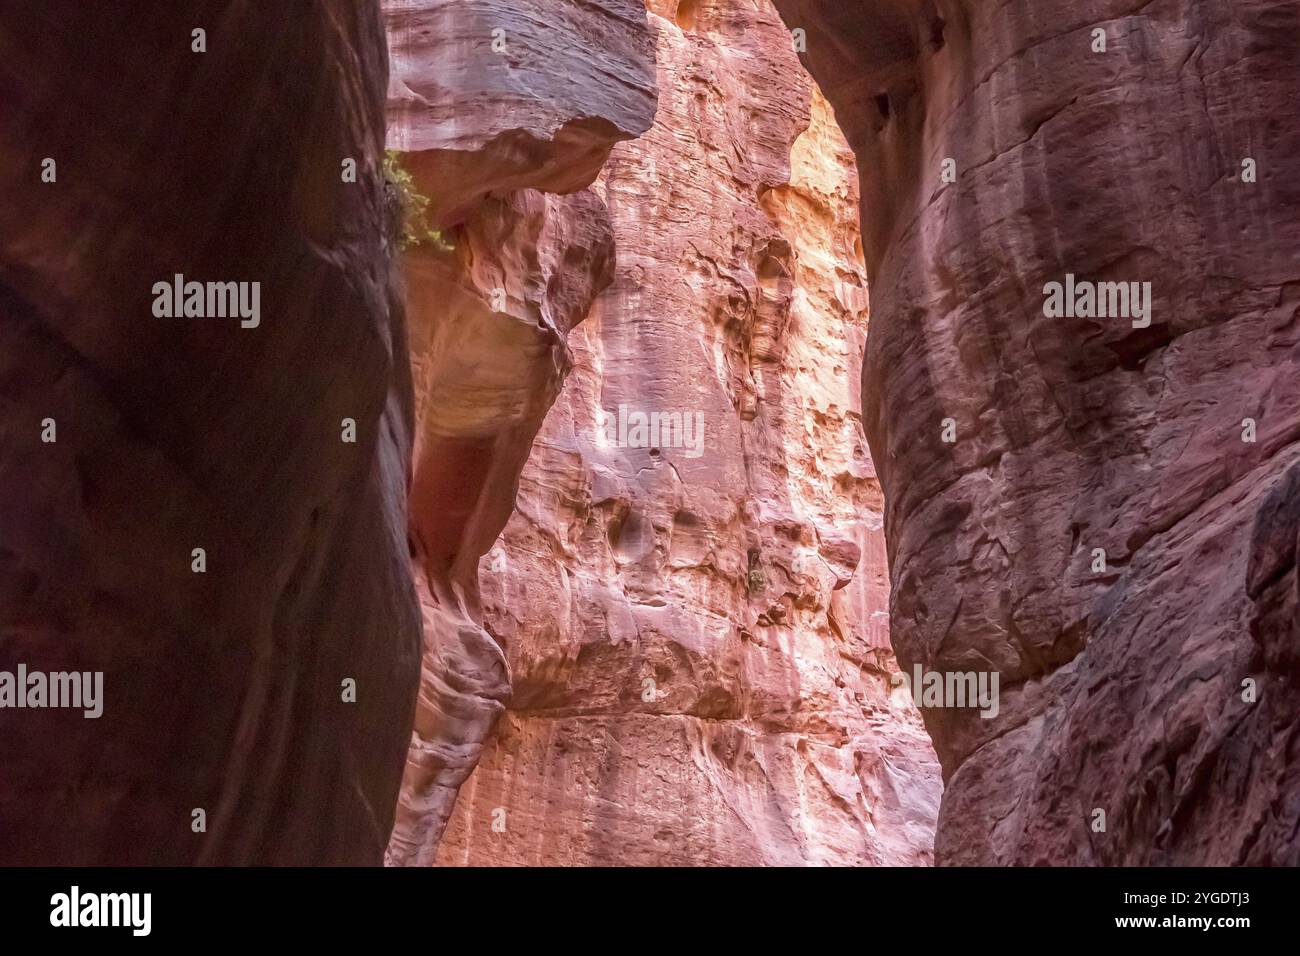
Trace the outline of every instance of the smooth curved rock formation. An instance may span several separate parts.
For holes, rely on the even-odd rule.
[[[881,502],[855,399],[867,312],[865,275],[857,250],[856,178],[845,142],[801,68],[771,4],[699,4],[688,18],[672,3],[650,3],[660,102],[654,126],[641,138],[616,146],[594,189],[609,210],[617,262],[612,284],[569,337],[574,367],[523,468],[514,516],[482,565],[483,621],[508,656],[514,691],[459,799],[436,858],[439,864],[607,865],[927,863],[940,790],[937,764],[914,711],[892,708]],[[704,432],[661,434],[653,447],[619,446],[619,408],[627,414],[673,414]]]
[[[405,498],[411,436],[410,384],[402,308],[387,246],[382,162],[386,51],[376,4],[326,0],[305,7],[273,3],[100,4],[50,0],[0,17],[0,509],[0,670],[103,671],[103,714],[86,720],[78,710],[0,709],[0,861],[9,864],[378,864],[391,827],[418,676],[419,619],[408,566]],[[260,321],[245,329],[238,318],[160,318],[153,312],[153,285],[180,273],[194,281],[260,282]],[[343,161],[356,160],[357,181],[344,183]],[[356,441],[344,442],[344,419],[355,420]],[[205,52],[195,52],[194,29],[205,29]]]
[[[653,57],[643,8],[629,0],[608,0],[579,6],[555,1],[522,7],[485,0],[451,3],[434,0],[388,0],[385,6],[395,66],[390,91],[390,144],[399,151],[449,249],[426,243],[405,252],[417,424],[411,507],[412,564],[424,615],[425,659],[414,732],[388,860],[395,865],[431,864],[459,787],[478,761],[482,746],[511,691],[509,667],[496,635],[483,628],[479,596],[479,563],[512,514],[519,475],[540,426],[572,364],[566,339],[613,277],[614,241],[604,202],[589,188],[614,144],[649,128],[655,109]]]
[[[939,864],[1300,864],[1300,672],[1296,671],[1295,556],[1300,391],[1295,388],[1300,322],[1300,128],[1285,118],[1300,94],[1300,7],[1285,0],[1001,3],[895,0],[860,5],[824,0],[777,0],[788,26],[807,31],[807,63],[834,105],[862,170],[864,243],[874,307],[863,380],[865,422],[887,502],[894,646],[905,670],[1000,672],[1001,712],[986,721],[969,709],[924,711],[947,781],[935,849]],[[1070,274],[1089,281],[1152,282],[1151,318],[1046,318],[1043,289]],[[945,418],[955,426],[955,442],[943,441]]]

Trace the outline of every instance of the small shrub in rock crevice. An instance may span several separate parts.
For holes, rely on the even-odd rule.
[[[386,191],[395,204],[400,227],[396,237],[400,250],[429,246],[440,252],[450,252],[454,247],[446,239],[440,230],[432,228],[428,223],[427,214],[429,199],[419,192],[409,172],[401,164],[401,154],[394,150],[386,150],[383,167]]]

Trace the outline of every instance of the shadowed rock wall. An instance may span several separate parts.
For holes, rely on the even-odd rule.
[[[378,864],[388,840],[418,677],[419,618],[407,560],[405,499],[411,436],[409,369],[402,310],[386,241],[382,156],[386,51],[377,4],[345,0],[300,4],[197,1],[182,4],[0,2],[0,517],[0,670],[103,671],[102,717],[65,709],[0,709],[0,862],[31,864]],[[189,280],[260,283],[260,320],[246,329],[239,318],[156,316],[152,289],[179,273]],[[357,161],[356,183],[343,182],[344,159]],[[356,441],[344,442],[343,419],[355,420]],[[205,53],[193,50],[195,28],[205,29]],[[194,832],[195,808],[206,813],[206,832]],[[45,158],[54,159],[54,182],[42,181]],[[195,573],[195,548],[204,548],[205,571]]]
[[[1295,864],[1300,861],[1300,702],[1295,611],[1296,464],[1299,457],[1300,129],[1291,118],[1300,88],[1300,5],[1280,0],[1016,2],[777,0],[788,27],[806,30],[808,66],[829,97],[858,159],[873,317],[863,372],[864,417],[886,499],[893,643],[904,670],[1000,672],[1001,712],[986,721],[970,710],[925,709],[947,782],[935,848],[939,864]],[[1153,305],[1146,327],[1128,317],[1047,318],[1043,289],[1070,274],[1087,281],[1151,282]]]

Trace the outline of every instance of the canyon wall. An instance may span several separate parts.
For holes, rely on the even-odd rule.
[[[376,5],[326,0],[307,6],[273,3],[101,4],[48,0],[0,10],[0,534],[0,672],[102,671],[101,716],[55,708],[0,710],[0,861],[9,864],[378,864],[391,827],[418,677],[419,617],[407,561],[405,504],[411,429],[410,388],[402,308],[387,242],[382,162],[386,49]],[[152,287],[178,274],[191,281],[260,283],[258,319],[159,316]]]
[[[418,728],[390,859],[400,863],[561,865],[927,863],[940,790],[938,767],[915,712],[890,700],[886,573],[880,495],[855,401],[868,311],[852,157],[824,102],[812,87],[770,2],[652,3],[635,18],[651,42],[641,62],[657,67],[658,109],[645,135],[614,146],[592,188],[579,193],[589,222],[608,221],[611,255],[584,323],[562,322],[572,366],[518,479],[483,484],[496,505],[515,510],[475,579],[474,568],[490,540],[462,550],[465,590],[475,592],[476,646],[503,649],[490,707],[475,704],[471,743],[450,760]],[[463,66],[468,41],[448,51],[416,49],[391,19],[396,76],[422,68],[457,96],[527,81],[535,97],[483,93],[473,115],[500,140],[502,125],[542,111],[555,130],[563,117],[600,109],[623,131],[604,86],[631,69],[621,61],[587,81],[601,46],[572,38],[603,35],[562,16],[597,16],[587,5],[539,4],[554,32],[514,45],[515,28],[500,5],[461,3],[445,34],[476,37],[483,65]],[[512,372],[516,342],[483,350],[521,391],[509,403],[493,398],[481,417],[497,429],[530,410],[509,444],[513,474],[559,381]],[[442,389],[444,366],[422,366],[421,313],[445,323],[447,295],[430,296],[414,283],[410,295],[418,393]],[[483,290],[519,274],[512,259],[484,285],[465,267],[494,255],[487,249],[458,259],[456,284]],[[637,437],[636,415],[675,414],[688,431]],[[592,274],[590,258],[550,258],[552,285]],[[390,144],[409,149],[409,115],[399,102],[391,111]],[[422,711],[466,714],[465,697],[431,694]],[[432,190],[452,178],[420,156],[409,167]],[[511,72],[495,77],[490,45],[494,28],[501,28]],[[449,512],[443,490],[413,504],[414,518]],[[431,200],[461,222],[461,185]],[[476,760],[438,846],[448,799]],[[533,189],[562,190],[543,159]],[[447,663],[431,655],[426,687]],[[489,154],[471,169],[508,164]]]
[[[490,0],[384,0],[392,60],[389,140],[418,193],[428,199],[427,224],[438,232],[404,251],[415,397],[416,433],[411,508],[412,570],[424,617],[424,663],[415,722],[388,860],[393,865],[431,864],[452,807],[511,691],[509,664],[495,635],[483,627],[478,564],[512,514],[520,470],[573,362],[566,339],[613,277],[614,239],[604,200],[590,187],[615,143],[648,129],[655,110],[653,49],[640,0],[604,0],[579,6],[560,0],[521,7]]]
[[[863,379],[865,424],[885,494],[894,647],[905,670],[1000,672],[1001,708],[992,720],[959,708],[923,710],[945,772],[935,860],[952,864],[1300,864],[1300,659],[1296,617],[1300,389],[1296,389],[1300,295],[1300,130],[1290,117],[1300,89],[1300,7],[1288,0],[1189,0],[983,3],[931,0],[846,4],[829,0],[777,0],[789,28],[806,31],[806,62],[835,107],[861,168],[865,251],[874,307]],[[1151,282],[1149,325],[1134,316],[1046,318],[1043,291],[1069,274],[1088,281]]]
[[[926,863],[955,864],[1300,864],[1299,391],[1300,132],[1286,118],[1300,91],[1300,7],[1288,0],[775,1],[723,0],[394,0],[285,6],[193,0],[183,13],[59,0],[0,3],[0,671],[102,671],[102,716],[55,708],[0,709],[0,862],[31,864],[365,864],[429,864]],[[889,691],[892,673],[998,673],[998,713],[925,707],[945,785],[915,711]],[[153,287],[179,274],[192,281],[259,283],[259,318],[159,316]],[[1043,290],[1067,279],[1152,284],[1150,316],[1048,317]],[[428,205],[426,226],[393,269],[403,188],[384,178],[385,24],[394,55],[387,136]],[[675,414],[671,434],[640,434],[638,417]],[[798,68],[797,47],[827,97]]]

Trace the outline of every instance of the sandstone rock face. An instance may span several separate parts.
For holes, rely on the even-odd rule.
[[[103,671],[102,717],[87,720],[78,709],[0,709],[0,861],[7,864],[380,863],[390,829],[416,691],[420,631],[407,557],[405,497],[411,435],[410,384],[402,310],[386,240],[382,157],[386,51],[377,6],[352,0],[323,0],[307,10],[276,4],[113,5],[53,0],[0,15],[0,487],[0,671]],[[179,274],[196,281],[260,282],[259,323],[244,329],[239,318],[159,318],[153,311],[153,285]],[[357,182],[343,183],[343,159],[357,162]],[[344,418],[355,419],[356,442],[341,441]],[[206,52],[193,51],[195,28],[206,29]],[[194,809],[206,811],[206,832],[194,832]],[[195,548],[204,548],[205,573],[193,572]],[[344,702],[343,681],[355,681],[355,703]]]
[[[393,64],[389,111],[389,146],[400,151],[428,195],[435,224],[450,225],[461,221],[486,194],[524,188],[567,194],[592,184],[614,142],[642,134],[654,113],[653,54],[641,0],[528,0],[383,0]]]
[[[609,0],[578,6],[565,2],[528,4],[392,0],[384,5],[395,66],[390,87],[390,144],[399,151],[445,240],[409,248],[404,256],[416,402],[416,443],[411,505],[412,565],[424,617],[425,658],[412,742],[388,859],[395,865],[431,864],[460,786],[472,769],[511,689],[508,663],[496,636],[483,628],[479,595],[479,563],[511,516],[519,475],[536,434],[572,363],[566,339],[613,277],[614,240],[604,201],[589,188],[615,143],[649,128],[655,109],[653,54],[644,9],[628,0]]]
[[[835,106],[862,169],[864,239],[874,310],[863,375],[865,423],[886,496],[894,646],[905,669],[1000,672],[1000,713],[988,720],[969,710],[925,709],[947,782],[936,845],[936,862],[975,864],[1300,864],[1300,704],[1296,614],[1297,466],[1300,399],[1295,383],[1300,295],[1300,130],[1285,118],[1300,93],[1300,7],[1280,0],[1125,3],[1120,0],[993,4],[947,0],[903,0],[853,5],[823,0],[777,0],[789,27],[807,30],[807,63]],[[1070,273],[1082,280],[1152,282],[1151,318],[1046,318],[1043,289]],[[945,418],[955,425],[955,442],[941,440]]]
[[[856,394],[867,313],[865,274],[858,252],[856,177],[848,147],[798,61],[772,5],[760,3],[649,4],[660,99],[654,125],[642,138],[615,146],[593,191],[608,209],[617,265],[587,320],[568,333],[574,367],[523,468],[514,514],[482,566],[484,629],[504,648],[514,689],[460,796],[435,860],[441,864],[685,864],[919,863],[929,861],[940,787],[937,764],[915,712],[890,706],[886,574],[880,492],[862,432]],[[677,428],[639,440],[636,415],[678,415]]]

